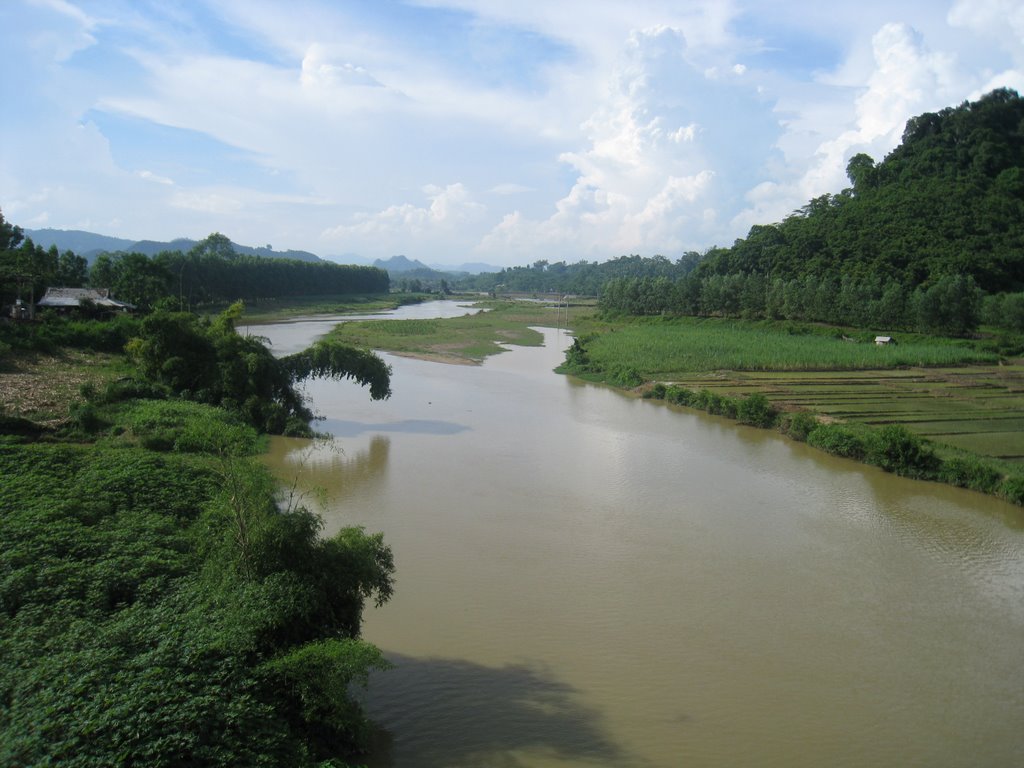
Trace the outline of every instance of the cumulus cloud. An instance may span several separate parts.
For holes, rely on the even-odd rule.
[[[733,223],[738,227],[777,221],[815,197],[836,192],[849,185],[845,170],[850,157],[863,151],[879,161],[899,143],[907,120],[914,115],[955,103],[962,93],[964,85],[955,68],[953,56],[930,50],[920,34],[906,24],[890,23],[883,26],[872,36],[872,68],[866,75],[855,99],[851,120],[837,135],[821,136],[813,154],[802,173],[792,181],[781,180],[763,181],[750,189],[746,196],[748,207],[733,218]]]
[[[410,203],[393,205],[375,213],[361,213],[354,215],[351,222],[326,229],[321,236],[322,241],[351,250],[357,248],[376,253],[391,252],[396,249],[436,247],[441,240],[464,240],[470,235],[470,231],[486,210],[485,206],[474,201],[463,183],[454,183],[446,186],[428,185],[421,190],[430,203],[420,206]]]
[[[716,205],[726,186],[721,178],[739,168],[741,178],[757,165],[749,156],[752,143],[744,132],[759,120],[737,122],[732,115],[721,112],[722,103],[750,108],[753,91],[737,80],[722,82],[744,74],[743,67],[709,71],[699,55],[694,55],[682,30],[661,25],[632,33],[626,41],[623,57],[611,74],[604,102],[583,125],[588,144],[579,150],[563,152],[559,158],[576,172],[575,182],[546,219],[531,219],[519,212],[506,215],[477,248],[481,254],[496,252],[523,257],[543,251],[546,257],[591,257],[636,252],[674,253],[696,246],[717,225]]]

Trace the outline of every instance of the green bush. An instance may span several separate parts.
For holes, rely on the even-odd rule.
[[[1024,505],[1024,475],[1017,475],[1008,476],[1002,483],[999,488],[999,495],[1012,503],[1019,505]]]
[[[69,416],[72,427],[85,434],[90,435],[95,434],[108,424],[102,419],[96,406],[90,402],[75,402],[69,408]]]
[[[940,462],[931,449],[920,437],[912,433],[901,425],[890,424],[871,434],[867,442],[867,461],[887,471],[907,477],[924,478],[933,477],[938,469]]]
[[[687,388],[671,385],[666,389],[666,400],[677,405],[690,406],[694,398],[695,393]]]
[[[807,441],[809,434],[820,425],[817,419],[813,414],[802,411],[789,414],[785,420],[783,426],[783,431],[791,438],[802,442]]]
[[[608,376],[608,380],[612,385],[623,388],[634,388],[639,386],[644,383],[644,378],[633,366],[616,366]]]
[[[654,399],[663,400],[666,398],[667,388],[665,384],[659,382],[654,384],[651,389],[644,392],[643,397],[646,399]]]
[[[995,493],[1002,480],[1002,473],[998,470],[978,458],[970,457],[954,457],[943,462],[939,474],[942,481],[952,485],[986,493]]]
[[[759,393],[754,393],[740,400],[737,404],[737,415],[740,422],[762,428],[769,428],[774,427],[778,419],[778,412],[765,396]]]
[[[820,424],[807,435],[807,443],[813,447],[841,457],[863,460],[867,453],[867,447],[863,438],[856,432],[847,426],[838,424]]]

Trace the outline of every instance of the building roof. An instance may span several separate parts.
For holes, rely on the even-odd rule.
[[[132,304],[114,299],[110,295],[109,289],[50,287],[39,302],[36,303],[38,307],[80,307],[83,301],[90,302],[98,306],[116,309],[128,310],[136,308]]]

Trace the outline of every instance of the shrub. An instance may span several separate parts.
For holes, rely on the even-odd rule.
[[[807,435],[807,443],[811,446],[838,456],[863,460],[868,450],[862,437],[849,427],[838,424],[820,424]]]
[[[644,383],[644,379],[635,367],[629,366],[619,366],[614,369],[609,376],[609,382],[615,386],[626,388],[634,388],[639,386]]]
[[[800,411],[789,415],[786,419],[783,425],[783,431],[791,438],[802,442],[807,441],[809,434],[820,425],[814,414]]]
[[[665,399],[670,402],[677,405],[687,406],[691,405],[695,397],[695,393],[687,388],[681,387],[674,385],[670,385],[666,390]]]
[[[940,462],[931,449],[921,438],[900,425],[890,424],[870,436],[867,442],[867,460],[887,471],[904,476],[922,478],[934,476]]]
[[[106,425],[106,422],[101,418],[95,405],[90,402],[76,402],[69,407],[69,415],[72,426],[78,430],[86,434],[94,434]]]
[[[653,399],[664,400],[667,392],[667,388],[665,384],[658,382],[651,389],[644,392],[643,397],[646,399]]]
[[[999,495],[1012,503],[1019,505],[1024,505],[1024,475],[1017,475],[1008,476],[1003,482],[999,488]]]
[[[949,484],[986,493],[993,493],[997,490],[1002,479],[1002,473],[990,465],[974,457],[964,458],[956,457],[946,460],[942,465],[940,471],[940,479]]]
[[[737,402],[737,417],[743,423],[762,428],[772,428],[778,420],[778,412],[763,394],[755,393]]]

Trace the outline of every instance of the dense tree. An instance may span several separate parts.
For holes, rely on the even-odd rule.
[[[637,275],[609,284],[601,296],[605,309],[636,314],[670,313],[782,318],[894,329],[914,329],[957,335],[972,332],[980,320],[980,289],[992,293],[1024,290],[1024,99],[1010,90],[997,90],[975,102],[910,119],[901,144],[879,165],[864,153],[852,157],[847,169],[853,188],[815,198],[777,225],[754,227],[730,248],[712,248],[686,276],[677,278],[677,291],[655,291]]]
[[[240,415],[249,423],[264,431],[277,434],[309,434],[308,423],[312,416],[294,385],[307,378],[349,378],[369,388],[372,399],[384,399],[390,396],[390,368],[375,354],[325,340],[300,353],[278,360],[258,338],[239,335],[233,325],[242,312],[242,305],[237,303],[210,322],[193,314],[160,309],[149,314],[142,322],[139,335],[128,344],[128,352],[146,379],[166,387],[173,393],[198,402],[221,406]]]

